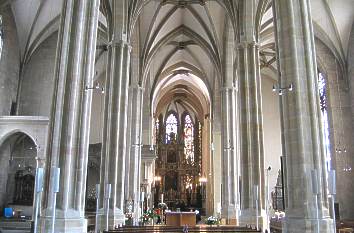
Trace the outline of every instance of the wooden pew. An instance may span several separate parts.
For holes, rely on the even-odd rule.
[[[183,232],[184,228],[185,227],[168,226],[164,226],[158,225],[160,226],[125,226],[115,229],[116,230],[104,231],[107,233],[164,233]],[[194,227],[188,227],[188,232],[204,233],[215,232],[238,233],[257,232],[262,232],[259,230],[257,231],[257,230],[244,227],[228,226],[196,226]]]

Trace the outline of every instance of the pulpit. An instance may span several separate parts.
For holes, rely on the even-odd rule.
[[[183,225],[191,226],[195,226],[196,224],[196,216],[195,212],[166,212],[166,225],[171,226],[185,226]]]

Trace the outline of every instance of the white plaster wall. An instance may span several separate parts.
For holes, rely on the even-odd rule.
[[[91,112],[90,133],[90,139],[89,143],[92,144],[103,142],[102,141],[103,118],[104,112],[104,102],[105,94],[98,90],[96,90],[92,92],[92,103]],[[105,84],[105,73],[104,73],[100,75],[100,77],[95,81],[99,82],[100,86],[104,86]]]
[[[262,76],[261,89],[262,87],[262,100],[263,122],[264,148],[265,160],[264,166],[266,170],[271,165],[272,169],[269,173],[269,178],[270,192],[274,189],[280,167],[281,145],[281,132],[280,125],[279,102],[278,95],[272,91],[273,84],[275,84],[275,80],[266,76]]]
[[[25,116],[50,116],[54,86],[54,70],[57,39],[57,33],[55,33],[43,42],[33,54],[27,64],[25,64],[21,82],[19,108],[18,114]]]

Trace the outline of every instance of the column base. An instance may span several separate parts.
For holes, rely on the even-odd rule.
[[[109,212],[108,225],[108,229],[111,230],[117,228],[117,227],[125,225],[125,215],[120,209],[116,208],[114,210],[110,209]],[[104,209],[100,209],[98,213],[98,219],[99,217],[98,225],[98,229],[101,231],[106,230],[107,221],[105,211]]]
[[[83,218],[85,217],[79,213],[79,211],[74,210],[70,210],[66,211],[56,210],[56,215],[54,228],[54,232],[57,233],[86,233],[87,231],[87,219]],[[52,218],[51,211],[46,209],[45,214],[45,216],[40,217],[40,232],[43,233],[51,233],[52,227]]]
[[[257,225],[257,217],[256,219],[257,213],[255,209],[245,209],[247,210],[242,210],[240,211],[239,222],[239,226],[243,226],[250,225],[254,227],[256,227]],[[265,209],[258,212],[258,226],[258,227],[263,230],[267,229],[268,224],[267,223],[267,217]]]
[[[236,206],[232,205],[228,206],[223,206],[222,209],[221,217],[223,221],[222,222],[223,224],[232,225],[238,225],[238,218],[239,216]]]
[[[319,233],[334,233],[334,231],[333,220],[329,218],[325,219],[303,219],[291,217],[285,217],[285,221],[283,223],[282,228],[284,233],[314,233],[312,232]]]

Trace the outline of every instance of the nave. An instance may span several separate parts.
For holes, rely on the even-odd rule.
[[[337,228],[354,228],[351,224],[354,219],[354,52],[354,15],[353,0],[76,0],[3,0],[0,6],[0,231],[10,231],[9,225],[29,231],[32,225],[34,233],[85,233],[93,229],[97,231],[112,230],[123,225],[126,230],[142,230],[134,226],[160,224],[175,225],[179,231],[185,224],[180,220],[191,216],[217,226],[256,226],[264,232],[277,228],[287,233],[335,233]],[[187,224],[192,231],[196,220]]]

